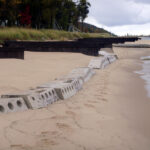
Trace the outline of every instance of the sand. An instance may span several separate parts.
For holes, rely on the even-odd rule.
[[[139,41],[131,42],[124,42],[127,44],[150,44],[150,40],[137,40]]]
[[[13,93],[19,92],[30,89],[35,88],[35,87],[53,80],[67,74],[73,69],[77,67],[81,67],[88,66],[88,64],[92,57],[90,56],[86,56],[82,54],[64,53],[50,53],[44,52],[46,53],[36,52],[38,53],[30,52],[25,52],[25,60],[9,59],[0,59],[0,71],[1,69],[0,76],[0,94]]]
[[[89,82],[84,85],[83,90],[73,97],[67,100],[58,102],[46,108],[38,110],[30,110],[25,112],[0,115],[0,150],[79,150],[150,150],[150,100],[144,87],[144,82],[134,71],[141,69],[141,62],[139,57],[142,56],[150,55],[150,49],[146,49],[142,50],[136,49],[114,48],[115,53],[119,55],[119,59],[104,70],[97,70],[95,75]],[[5,93],[8,89],[9,92],[23,90],[50,80],[65,74],[75,67],[87,65],[91,57],[80,54],[54,53],[43,54],[27,53],[26,61],[16,60],[0,60],[0,66],[3,70],[0,77],[0,83],[2,82],[0,87],[1,91]],[[16,77],[17,74],[20,77]]]

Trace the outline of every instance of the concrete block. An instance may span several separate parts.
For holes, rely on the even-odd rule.
[[[110,56],[110,55],[114,56],[115,54],[113,52],[109,52],[100,50],[99,53],[100,56]]]
[[[18,97],[19,98],[0,98],[0,113],[6,113],[15,112],[24,111],[28,110],[27,106],[23,99]]]
[[[110,63],[112,63],[116,61],[117,59],[115,55],[114,56],[112,55],[106,57],[108,58]]]
[[[46,100],[42,98],[40,94],[36,92],[32,91],[27,91],[27,92],[15,94],[9,94],[0,96],[3,98],[23,98],[23,100],[24,100],[26,104],[29,109],[37,109],[46,107],[48,104]]]
[[[64,76],[64,77],[57,79],[57,81],[60,81],[64,83],[68,83],[72,85],[73,87],[74,85],[74,89],[75,88],[77,92],[82,89],[83,85],[84,82],[82,78],[69,78],[68,76]]]
[[[86,67],[80,67],[82,68],[76,68],[74,69],[69,73],[68,77],[81,78],[82,78],[84,82],[88,81],[95,73],[95,72],[92,68]]]
[[[37,88],[54,88],[59,98],[63,100],[66,99],[70,98],[71,97],[76,94],[77,90],[76,89],[72,83],[65,83],[62,81],[57,80],[49,83],[47,83],[42,85]]]
[[[73,86],[74,86],[77,92],[82,89],[83,85],[83,83],[84,83],[82,79],[80,78],[81,79],[68,80],[65,82],[69,83]]]
[[[43,101],[46,101],[48,105],[53,103],[59,99],[59,97],[57,95],[56,90],[55,92],[54,88],[42,88],[40,89],[39,87],[38,89],[34,89],[33,92],[35,92],[39,94],[42,100],[43,98]]]
[[[104,51],[99,51],[99,55],[102,56],[109,57],[107,58],[111,61],[109,62],[113,62],[118,59],[117,55],[113,54],[115,53],[111,53]]]
[[[103,69],[108,65],[110,64],[109,59],[107,57],[103,56],[104,57],[100,56],[102,57],[97,57],[92,59],[90,62],[88,67],[90,68],[97,69]]]
[[[113,48],[111,47],[109,48],[101,48],[99,52],[99,54],[102,52],[110,53],[114,53]]]
[[[107,58],[109,57],[105,57],[105,60],[102,65],[102,69],[106,68],[110,63],[109,59]]]
[[[90,62],[88,66],[89,68],[100,69],[101,69],[104,62],[105,62],[105,58],[103,57],[95,57],[97,58],[93,58]]]

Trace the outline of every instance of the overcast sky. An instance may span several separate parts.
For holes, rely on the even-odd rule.
[[[85,22],[93,24],[99,27],[102,27],[116,34],[120,35],[124,35],[128,33],[128,34],[139,35],[141,34],[150,35],[150,0],[89,0],[89,1],[91,4],[90,12],[88,17],[85,21]]]

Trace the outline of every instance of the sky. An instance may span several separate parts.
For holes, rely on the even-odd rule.
[[[101,27],[118,35],[128,35],[126,34],[135,35],[150,35],[150,0],[89,0],[90,4],[91,2],[90,12],[88,16],[88,18],[86,18],[85,22]]]

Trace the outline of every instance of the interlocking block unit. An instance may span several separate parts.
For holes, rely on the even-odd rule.
[[[59,81],[58,80],[51,82],[40,86],[37,88],[54,88],[59,98],[63,100],[66,99],[70,98],[71,97],[76,94],[77,91],[73,84],[69,83],[64,83],[63,81]]]
[[[102,54],[100,53],[104,53],[113,54],[114,53],[113,48],[101,48],[99,52],[98,52],[100,56]]]
[[[118,59],[117,55],[113,54],[115,53],[111,53],[104,51],[99,51],[99,55],[102,56],[108,57],[108,58],[110,62],[111,63],[117,60]]]
[[[89,68],[98,69],[103,69],[108,65],[110,64],[108,57],[104,57],[100,56],[102,57],[93,58],[90,62],[88,66]]]
[[[111,55],[106,57],[108,58],[110,63],[112,63],[116,61],[117,59],[115,55]]]
[[[40,89],[39,87],[38,89],[34,89],[33,92],[35,92],[39,94],[42,100],[47,102],[48,105],[53,103],[57,101],[59,98],[57,95],[56,90],[55,92],[54,88],[42,88]]]
[[[74,89],[75,88],[77,92],[82,89],[84,81],[83,82],[82,78],[70,78],[67,76],[65,76],[56,80],[60,81],[64,83],[68,83],[72,85],[73,87],[74,85]]]
[[[0,98],[0,113],[6,113],[15,112],[24,111],[28,110],[27,106],[23,99],[21,98]]]
[[[23,100],[24,100],[26,104],[29,109],[37,109],[46,107],[48,104],[46,100],[42,98],[42,97],[39,93],[32,90],[33,91],[28,91],[23,93],[15,94],[11,94],[3,95],[0,97],[5,98],[23,98]]]
[[[100,50],[99,53],[100,56],[111,56],[109,55],[115,56],[114,52],[108,52]]]
[[[70,77],[75,78],[83,78],[81,79],[85,82],[89,80],[95,73],[95,72],[92,68],[86,67],[82,67],[80,68],[76,68],[71,71],[68,76],[68,77],[72,78]]]

